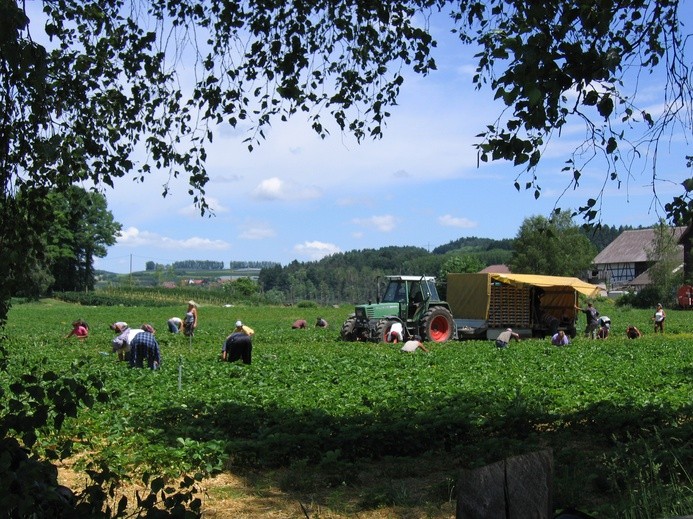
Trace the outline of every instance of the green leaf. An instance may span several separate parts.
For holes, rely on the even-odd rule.
[[[610,116],[613,110],[614,105],[613,100],[608,94],[602,95],[602,97],[597,106],[599,112],[606,120]]]
[[[157,493],[163,489],[165,485],[165,480],[161,477],[157,477],[151,481],[151,485],[150,486],[152,493]]]
[[[607,154],[611,154],[617,149],[618,145],[617,141],[614,137],[610,137],[608,140],[606,150]]]

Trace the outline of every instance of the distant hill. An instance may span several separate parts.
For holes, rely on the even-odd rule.
[[[472,256],[478,259],[487,266],[506,263],[511,259],[514,239],[510,239],[494,240],[496,239],[473,237],[463,237],[433,249],[432,254],[451,254],[463,256]]]
[[[444,254],[448,253],[480,255],[482,257],[492,251],[507,251],[512,252],[514,239],[505,239],[497,240],[488,238],[474,237],[463,237],[435,248],[432,252],[434,254]],[[598,252],[602,250],[624,231],[633,229],[633,226],[615,226],[604,225],[590,229],[581,228],[581,232],[594,244]],[[493,261],[488,264],[504,263],[503,262]]]
[[[463,237],[435,248],[432,252],[434,254],[444,254],[450,252],[472,253],[493,250],[505,250],[512,251],[514,239],[509,239],[495,240],[495,239],[475,237]]]
[[[605,225],[598,228],[587,230],[583,228],[581,230],[590,241],[594,244],[597,249],[597,252],[600,252],[625,230],[633,230],[633,226],[620,226],[618,227]]]

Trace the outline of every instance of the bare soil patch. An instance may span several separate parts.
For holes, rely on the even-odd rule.
[[[269,471],[230,470],[205,479],[200,483],[203,517],[217,519],[283,518],[340,519],[354,518],[369,519],[399,518],[404,519],[451,519],[455,517],[454,468],[448,467],[445,459],[428,458],[416,460],[382,460],[363,467],[356,483],[335,485],[334,481],[320,485],[321,475],[314,472],[300,472],[284,469]],[[77,491],[87,483],[86,475],[76,470],[67,462],[59,466],[59,482]],[[142,485],[130,484],[121,487],[118,494],[127,496],[130,503],[135,503],[135,491],[146,492]]]

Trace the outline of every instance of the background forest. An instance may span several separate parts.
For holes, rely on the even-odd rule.
[[[586,230],[572,223],[561,228],[558,236],[549,236],[550,230],[537,228],[550,221],[537,216],[527,219],[516,238],[499,240],[477,237],[463,237],[432,249],[412,246],[393,246],[376,249],[355,250],[331,255],[318,261],[306,262],[293,261],[286,265],[269,262],[246,262],[234,259],[227,263],[198,260],[180,261],[170,265],[147,265],[147,270],[126,275],[120,275],[99,271],[97,288],[137,287],[146,288],[169,286],[184,287],[193,283],[207,289],[210,297],[220,301],[253,300],[259,303],[280,304],[312,303],[322,305],[363,302],[376,299],[378,292],[377,277],[396,274],[437,276],[440,285],[441,296],[445,296],[444,281],[448,272],[478,272],[489,265],[509,264],[514,272],[535,272],[554,275],[565,275],[589,278],[589,266],[593,257],[628,227],[603,226],[597,229]],[[575,259],[577,250],[583,250],[582,260],[577,267],[556,255],[551,255],[555,261],[552,265],[543,264],[533,265],[534,258],[545,259],[548,245],[553,241],[570,252],[568,257]],[[172,296],[185,297],[169,287]],[[570,247],[564,247],[570,240],[574,242]]]
[[[375,299],[378,293],[376,279],[380,276],[396,274],[411,275],[435,275],[441,285],[448,272],[477,272],[488,266],[502,264],[510,265],[514,272],[532,272],[531,265],[513,264],[517,257],[517,244],[524,243],[544,255],[548,237],[541,231],[532,228],[526,234],[518,233],[518,238],[498,240],[476,237],[463,237],[428,251],[420,247],[388,247],[377,249],[358,250],[335,254],[316,262],[302,262],[294,261],[287,265],[264,268],[260,271],[259,284],[266,298],[274,302],[295,302],[303,300],[311,300],[323,304],[343,302],[362,302]],[[576,233],[576,238],[583,246],[589,258],[583,265],[581,271],[564,272],[550,272],[544,267],[542,273],[546,274],[588,277],[588,266],[592,258],[627,227],[602,226],[598,229],[588,230],[572,225],[571,229]],[[445,287],[441,286],[441,296],[445,297]],[[577,250],[576,245],[569,250]],[[537,235],[541,239],[533,240]]]

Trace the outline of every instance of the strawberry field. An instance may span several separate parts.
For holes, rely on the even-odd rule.
[[[124,483],[152,473],[171,480],[195,473],[205,479],[223,473],[240,475],[259,493],[269,485],[290,502],[302,504],[295,517],[342,517],[380,513],[404,517],[450,517],[454,512],[454,484],[459,469],[482,466],[510,456],[549,447],[554,454],[556,508],[573,506],[600,517],[661,517],[693,512],[693,422],[693,338],[690,313],[669,309],[665,336],[652,334],[649,311],[614,308],[603,302],[613,323],[613,336],[603,342],[576,338],[568,348],[553,348],[546,340],[525,340],[498,351],[489,340],[427,345],[431,353],[402,354],[395,345],[340,342],[339,329],[350,308],[243,307],[199,306],[199,328],[193,340],[167,332],[166,319],[184,313],[185,303],[174,307],[86,307],[54,301],[14,305],[6,328],[7,378],[2,383],[6,400],[13,392],[8,383],[30,373],[57,373],[103,381],[90,400],[56,432],[54,426],[40,429],[33,450],[71,453],[63,462],[78,473],[105,466]],[[157,371],[130,369],[111,352],[111,322],[123,320],[135,326],[152,323],[162,350],[162,368]],[[255,329],[252,365],[220,362],[221,345],[238,318]],[[75,318],[88,321],[91,331],[87,340],[63,339]],[[641,340],[626,340],[622,332],[632,322],[646,334]],[[292,321],[307,318],[309,330],[291,330]],[[311,327],[319,314],[329,320],[329,329]]]

